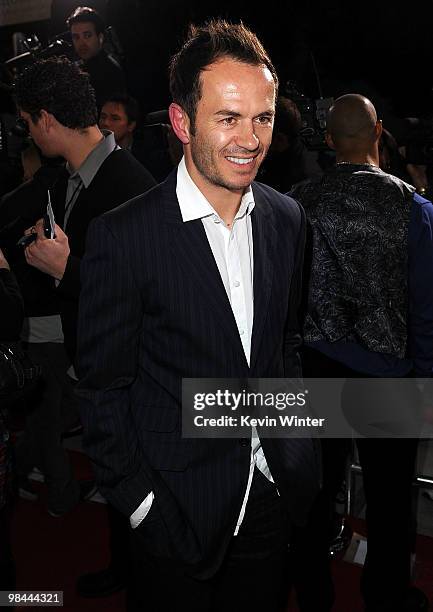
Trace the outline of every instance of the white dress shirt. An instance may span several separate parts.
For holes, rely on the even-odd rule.
[[[228,227],[192,180],[188,172],[183,158],[178,167],[176,192],[183,222],[187,223],[198,219],[202,221],[211,250],[220,274],[232,309],[247,362],[250,364],[250,358],[254,308],[253,271],[254,258],[251,213],[255,205],[253,193],[250,186],[242,197],[240,206],[231,228]],[[253,429],[249,476],[246,491],[234,535],[237,534],[244,516],[255,465],[269,480],[273,482],[255,427]],[[131,516],[130,521],[133,528],[137,527],[149,510],[154,498],[152,491]]]

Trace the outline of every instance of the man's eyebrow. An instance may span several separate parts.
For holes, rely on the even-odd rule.
[[[241,115],[241,113],[228,109],[223,109],[218,111],[214,114],[217,116],[225,116],[229,115],[235,117],[240,117]]]
[[[216,112],[215,111],[215,116],[226,116],[241,117],[241,113],[228,109],[223,109]],[[265,116],[263,115],[273,116],[275,115],[275,111],[273,109],[269,109],[261,112],[256,115],[259,116]]]

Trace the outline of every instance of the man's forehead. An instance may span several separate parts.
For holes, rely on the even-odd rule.
[[[102,112],[109,114],[114,114],[126,116],[126,111],[124,105],[120,103],[114,102],[107,102],[103,105],[101,113]]]
[[[273,111],[275,106],[276,90],[275,83],[271,73],[266,66],[261,64],[257,65],[249,64],[226,58],[207,67],[201,74],[201,98],[200,103],[208,108],[213,107],[220,109],[222,104],[225,108],[232,107],[234,111],[238,105],[247,102],[255,105],[259,104],[264,107],[259,112]]]
[[[110,101],[106,101],[103,106],[103,110],[109,111],[112,112],[116,111],[125,112],[124,106],[122,103],[118,102]]]
[[[236,91],[246,83],[252,82],[256,85],[259,84],[269,88],[269,92],[275,92],[275,82],[271,72],[265,65],[261,64],[256,65],[243,62],[230,58],[223,58],[205,67],[201,72],[200,77],[202,85],[219,88],[224,88],[227,92]]]
[[[91,22],[77,22],[79,23],[72,24],[71,27],[71,32],[72,34],[77,33],[96,33],[95,25]]]

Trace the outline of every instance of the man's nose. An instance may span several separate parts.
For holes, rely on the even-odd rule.
[[[237,136],[236,141],[239,147],[241,147],[250,151],[254,151],[258,148],[260,141],[258,137],[255,132],[255,125],[251,122],[241,122]]]

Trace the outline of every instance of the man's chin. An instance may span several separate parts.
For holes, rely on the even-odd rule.
[[[235,181],[228,181],[223,183],[219,183],[219,187],[223,187],[229,191],[235,193],[243,193],[251,184],[254,179],[250,179],[252,180],[239,181],[233,182]]]
[[[231,185],[231,189],[237,190],[238,191],[247,189],[250,185],[255,179],[257,172],[252,173],[248,173],[243,176],[239,176],[227,182],[227,184]]]

